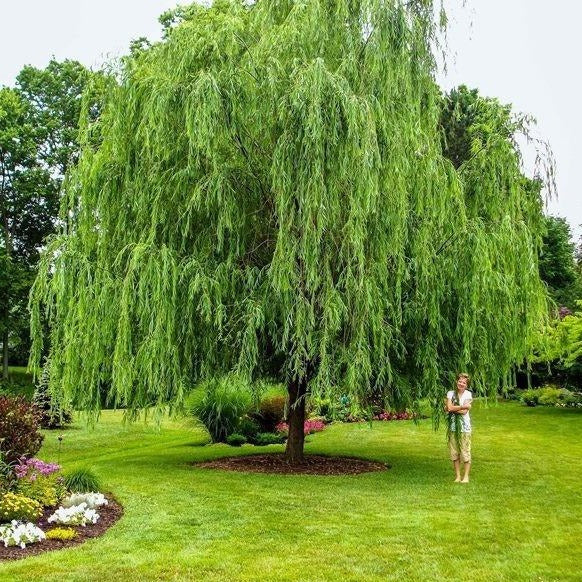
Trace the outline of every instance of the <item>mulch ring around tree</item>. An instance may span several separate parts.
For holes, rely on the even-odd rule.
[[[194,466],[199,467],[244,472],[253,472],[257,473],[319,475],[331,476],[354,475],[369,472],[385,471],[391,467],[387,464],[358,458],[317,455],[305,455],[303,464],[293,465],[288,462],[283,454],[268,454],[248,455],[232,457],[227,457],[200,463],[193,463]]]
[[[97,523],[84,526],[74,526],[48,523],[47,518],[54,512],[54,508],[47,509],[36,524],[41,529],[46,532],[54,528],[72,528],[77,532],[77,536],[71,540],[52,540],[48,539],[32,544],[27,544],[25,548],[11,546],[6,547],[0,542],[0,561],[21,559],[49,551],[61,549],[81,544],[87,540],[101,536],[123,516],[123,508],[111,495],[106,495],[109,504],[101,506],[96,509],[100,516]]]

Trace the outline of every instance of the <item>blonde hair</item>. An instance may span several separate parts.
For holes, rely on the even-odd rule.
[[[468,385],[469,387],[471,380],[470,374],[462,372],[464,373],[458,373],[456,379],[457,381],[462,378],[466,379],[467,383],[467,387]]]

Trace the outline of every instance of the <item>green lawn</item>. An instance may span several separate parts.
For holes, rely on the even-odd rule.
[[[34,393],[35,387],[32,380],[32,374],[28,373],[26,367],[22,366],[9,366],[9,380],[8,384],[2,391],[2,382],[0,379],[0,393],[4,392],[16,395],[22,395],[29,399],[31,399]]]
[[[67,467],[90,464],[125,506],[125,517],[103,537],[71,549],[0,565],[0,581],[127,580],[278,580],[473,580],[580,580],[579,551],[582,534],[582,414],[578,411],[547,408],[527,408],[515,403],[474,407],[474,471],[469,485],[453,484],[443,430],[435,434],[428,420],[418,426],[406,421],[332,426],[310,438],[309,452],[356,455],[391,463],[391,471],[347,477],[279,476],[232,473],[192,467],[188,463],[234,453],[224,445],[203,446],[205,435],[183,423],[165,423],[160,432],[142,424],[124,428],[117,413],[106,412],[94,431],[78,428],[66,430],[60,461]],[[57,461],[57,433],[48,433],[40,457]],[[244,455],[253,448],[233,450]]]

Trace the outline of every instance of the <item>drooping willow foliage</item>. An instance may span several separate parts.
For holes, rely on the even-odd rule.
[[[378,390],[393,402],[413,403],[425,395],[438,400],[457,370],[472,372],[477,385],[494,391],[513,365],[528,353],[533,331],[545,311],[545,293],[538,275],[537,257],[541,211],[539,195],[524,186],[519,157],[507,136],[483,133],[476,141],[472,158],[457,171],[442,153],[439,125],[441,98],[434,77],[433,49],[438,33],[431,0],[260,0],[254,4],[220,0],[210,8],[198,7],[161,42],[126,59],[120,83],[112,86],[99,122],[99,144],[88,137],[78,167],[69,175],[62,218],[66,226],[46,249],[32,295],[33,363],[48,343],[51,389],[65,401],[85,410],[99,410],[101,390],[132,412],[148,406],[179,405],[186,389],[199,379],[232,371],[253,378],[272,374],[285,381],[305,377],[313,394],[336,391],[359,397]],[[50,324],[50,338],[42,338],[43,309]]]

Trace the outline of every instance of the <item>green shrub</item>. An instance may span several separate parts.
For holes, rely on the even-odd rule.
[[[0,450],[4,462],[9,464],[17,461],[22,457],[32,457],[40,448],[44,437],[40,432],[40,415],[37,409],[23,397],[0,396]]]
[[[582,407],[582,395],[569,392],[568,394],[563,396],[561,402],[557,404],[557,406],[570,407]]]
[[[573,393],[569,390],[553,385],[547,385],[540,388],[526,390],[521,393],[521,401],[530,406],[542,405],[544,406],[573,407],[582,406],[582,396]]]
[[[538,404],[548,406],[555,406],[561,400],[562,394],[562,389],[550,386],[541,388],[539,391],[539,395]]]
[[[236,428],[236,432],[246,437],[248,441],[253,441],[258,433],[260,432],[260,427],[258,423],[252,419],[245,415],[240,421]]]
[[[25,479],[18,479],[17,492],[40,503],[43,507],[51,507],[56,505],[60,499],[61,492],[57,486],[57,479],[62,479],[53,475],[45,477],[40,477],[33,481]]]
[[[331,422],[333,419],[333,408],[331,399],[327,397],[313,397],[309,399],[308,408],[308,413],[314,416],[323,417],[327,422]]]
[[[370,407],[369,410],[364,410],[360,405],[357,400],[352,399],[349,395],[345,394],[331,401],[326,415],[320,415],[325,417],[326,422],[334,421],[343,422],[354,422],[369,419],[373,416],[373,407]],[[380,408],[379,412],[383,409]]]
[[[241,419],[250,409],[252,400],[250,389],[248,385],[229,376],[221,379],[209,381],[195,390],[188,400],[190,410],[202,423],[207,429],[213,442],[225,442],[227,437],[236,431]]]
[[[244,444],[248,442],[247,438],[243,435],[238,433],[233,433],[226,438],[226,443],[231,446],[239,447]]]
[[[279,444],[283,442],[286,436],[270,432],[265,433],[260,433],[256,435],[255,442],[256,446],[264,446],[274,444]]]
[[[260,401],[256,411],[251,416],[259,423],[261,430],[265,433],[270,433],[274,432],[276,425],[283,420],[285,414],[286,400],[286,396],[281,394],[276,394],[265,397]]]
[[[47,531],[45,535],[46,535],[46,539],[60,540],[64,541],[68,541],[77,537],[77,533],[74,529],[70,528],[54,528]]]
[[[0,394],[10,396],[22,396],[29,400],[31,399],[35,389],[32,379],[32,375],[26,372],[26,368],[22,367],[9,367],[9,376],[8,380],[0,379]]]
[[[100,481],[93,471],[87,468],[78,469],[66,472],[63,476],[63,481],[65,486],[68,491],[77,493],[96,492],[100,490]]]
[[[15,493],[9,492],[3,495],[0,499],[0,522],[9,522],[13,520],[32,522],[36,521],[42,514],[42,508],[40,503],[23,495]]]
[[[533,407],[538,406],[539,396],[539,392],[535,389],[528,389],[523,392],[521,396],[522,402],[528,406]]]

